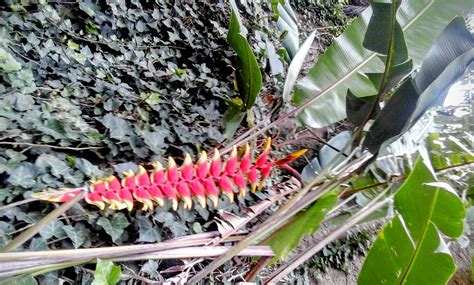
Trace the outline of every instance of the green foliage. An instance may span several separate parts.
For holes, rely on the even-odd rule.
[[[336,122],[345,118],[345,98],[349,87],[355,96],[359,97],[372,96],[378,92],[370,78],[362,73],[381,73],[384,69],[384,65],[381,59],[374,53],[367,50],[363,47],[363,38],[367,30],[372,10],[367,8],[347,29],[328,49],[319,59],[316,65],[310,70],[309,74],[298,83],[294,95],[294,103],[298,105],[311,98],[318,97],[299,114],[299,118],[307,125],[313,127],[322,127]],[[420,1],[406,0],[401,3],[398,19],[404,33],[409,56],[413,61],[414,66],[419,65],[436,38],[447,24],[456,16],[470,10],[470,2],[463,0],[454,5],[445,1],[440,0],[430,1],[426,0]]]
[[[91,285],[113,285],[117,284],[120,280],[121,276],[121,267],[116,265],[111,261],[107,260],[97,259],[97,263],[96,268],[94,274],[94,279]]]
[[[320,224],[327,214],[335,204],[337,202],[337,198],[339,191],[333,190],[322,197],[313,205],[307,210],[295,216],[283,227],[267,239],[265,243],[270,245],[275,253],[275,257],[271,260],[274,262],[285,259],[290,252],[296,247],[304,236],[314,234],[319,228]]]
[[[262,75],[255,55],[247,39],[247,30],[243,24],[237,7],[234,0],[231,0],[231,14],[228,34],[227,37],[229,44],[237,54],[237,58],[235,75],[238,92],[240,96],[240,101],[233,100],[230,104],[224,119],[226,127],[226,138],[230,140],[244,117],[245,113],[250,112],[262,87]]]
[[[124,214],[120,212],[116,213],[114,213],[112,219],[108,219],[104,217],[100,217],[97,221],[97,224],[103,228],[112,239],[113,242],[116,242],[121,236],[124,232],[124,230],[129,224],[129,222]]]
[[[419,157],[414,168],[395,196],[395,207],[397,214],[384,228],[370,250],[359,277],[359,283],[364,284],[396,283],[433,284],[443,284],[447,282],[455,270],[455,264],[439,232],[451,238],[458,237],[462,232],[463,227],[464,207],[461,201],[454,191],[445,183],[438,182],[430,169],[428,162]]]

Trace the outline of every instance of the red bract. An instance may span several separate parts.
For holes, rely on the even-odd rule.
[[[174,159],[169,157],[167,170],[158,162],[152,162],[153,169],[149,173],[144,167],[140,165],[137,174],[130,170],[123,173],[124,177],[120,183],[119,179],[115,176],[94,180],[90,186],[90,192],[85,197],[86,202],[96,206],[102,210],[107,206],[113,210],[127,209],[131,211],[137,203],[141,204],[141,210],[145,211],[152,210],[156,204],[161,207],[165,205],[165,200],[169,201],[173,210],[177,210],[179,201],[182,201],[184,209],[191,209],[193,197],[202,207],[206,207],[206,199],[210,200],[214,207],[218,206],[220,191],[233,203],[236,190],[241,197],[245,197],[248,184],[252,192],[263,187],[266,180],[270,175],[273,167],[288,164],[303,154],[306,150],[296,152],[278,161],[269,161],[269,155],[272,139],[268,138],[265,142],[261,153],[253,163],[249,145],[245,145],[238,152],[235,146],[227,159],[223,161],[219,152],[215,149],[213,157],[209,160],[206,152],[201,152],[198,161],[194,164],[190,155],[186,154],[182,164],[179,168]],[[59,202],[65,202],[70,200],[78,193],[66,193],[53,196],[36,193],[35,197],[48,201]]]

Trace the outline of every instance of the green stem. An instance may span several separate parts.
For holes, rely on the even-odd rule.
[[[4,253],[9,252],[19,247],[39,232],[43,228],[52,221],[56,219],[68,210],[83,198],[85,194],[85,191],[81,191],[78,195],[71,200],[57,208],[43,218],[33,226],[23,232],[18,236],[11,242],[6,246],[4,248],[0,249],[0,253]]]

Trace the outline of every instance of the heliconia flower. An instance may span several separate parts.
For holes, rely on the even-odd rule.
[[[178,210],[179,200],[183,202],[184,209],[191,209],[193,204],[193,197],[204,209],[208,197],[214,207],[218,206],[220,192],[228,197],[230,202],[234,202],[236,190],[242,198],[246,195],[247,184],[249,184],[252,192],[263,187],[270,175],[273,167],[286,165],[304,154],[306,150],[298,151],[276,161],[270,159],[271,138],[266,138],[261,154],[253,162],[249,144],[244,145],[238,151],[235,145],[227,159],[223,159],[217,149],[214,152],[212,159],[209,159],[206,152],[201,152],[198,161],[194,164],[190,155],[186,154],[182,165],[178,168],[174,159],[169,157],[167,170],[158,162],[152,163],[154,169],[148,173],[144,167],[140,165],[137,174],[130,170],[124,172],[121,182],[116,176],[92,180],[90,187],[82,187],[90,190],[85,196],[85,201],[103,210],[107,207],[113,210],[127,209],[131,211],[136,203],[141,203],[143,211],[153,210],[155,205],[164,206],[164,197],[171,201],[173,210]],[[62,190],[46,191],[32,194],[32,196],[39,199],[54,202],[66,202],[76,197],[81,190],[72,189],[66,192]]]
[[[267,138],[264,145],[262,154],[259,156],[255,164],[256,167],[259,168],[263,168],[267,161],[267,157],[268,158],[271,145],[271,138]]]
[[[140,165],[138,173],[136,175],[136,182],[138,186],[142,187],[146,187],[150,185],[151,184],[149,175],[145,168],[144,167]]]
[[[242,157],[240,161],[239,169],[243,172],[246,173],[250,171],[251,165],[250,148],[248,144],[246,144],[243,149],[243,153]]]
[[[154,168],[154,169],[150,176],[152,185],[153,184],[163,184],[166,180],[166,174],[161,163],[159,162],[153,162],[152,164]]]
[[[87,203],[93,205],[97,206],[100,210],[104,210],[105,208],[105,204],[101,196],[96,192],[91,192],[84,196]]]
[[[263,189],[264,184],[268,177],[271,172],[271,165],[266,167],[262,169],[261,170],[261,180],[259,186],[257,188],[259,191],[262,187]]]
[[[307,149],[303,149],[292,153],[284,158],[274,162],[274,166],[275,165],[279,166],[287,164],[295,160],[307,152]]]
[[[108,206],[112,209],[116,210],[120,210],[126,207],[126,205],[122,203],[122,201],[118,194],[114,191],[107,191],[102,194],[102,200],[111,206]]]
[[[126,176],[122,179],[122,187],[125,187],[130,189],[134,189],[138,186],[137,183],[135,174],[130,170],[129,170],[122,173]]]
[[[148,191],[146,189],[137,187],[133,192],[133,195],[137,201],[141,202],[143,204],[142,209],[143,211],[152,210],[153,208],[152,197]]]
[[[161,207],[165,206],[164,205],[163,194],[159,188],[158,186],[159,185],[153,184],[146,188],[151,196],[153,201],[154,201]]]
[[[185,180],[189,180],[193,179],[194,175],[194,167],[191,156],[187,153],[185,155],[185,159],[181,167],[181,177]]]
[[[216,178],[220,176],[222,171],[222,162],[219,151],[216,148],[211,162],[210,169],[210,174],[211,176]]]
[[[189,187],[191,191],[191,193],[198,201],[202,208],[205,208],[206,206],[206,194],[204,188],[204,186],[196,179],[190,181]]]
[[[256,188],[256,186],[258,179],[258,172],[256,167],[252,167],[247,174],[247,179],[249,180],[251,187],[251,192],[255,192]]]
[[[237,168],[238,161],[237,154],[237,150],[235,146],[234,146],[225,167],[225,171],[228,175],[232,175],[236,172]]]
[[[106,189],[112,191],[119,191],[117,190],[121,189],[121,184],[117,177],[112,175],[113,176],[110,176],[105,179],[106,185]]]
[[[170,184],[165,184],[163,185],[162,185],[161,189],[164,196],[171,200],[173,210],[177,210],[178,206],[178,202],[176,192]]]
[[[233,181],[239,190],[239,196],[244,197],[246,193],[246,180],[244,176],[240,170],[233,176]]]
[[[201,179],[205,179],[207,177],[209,169],[207,154],[204,150],[203,152],[201,152],[199,159],[196,165],[196,176]]]
[[[181,200],[183,201],[185,210],[186,209],[190,209],[192,208],[192,204],[191,193],[187,183],[183,182],[180,182],[176,184],[176,189]]]
[[[227,196],[230,202],[233,203],[234,201],[234,194],[233,187],[231,181],[229,177],[224,175],[219,178],[218,183],[219,187],[223,193]]]
[[[106,182],[102,179],[95,179],[97,180],[92,180],[91,183],[90,188],[91,192],[95,192],[102,193],[106,191]]]
[[[167,177],[169,182],[174,183],[178,181],[180,177],[179,176],[179,171],[177,166],[176,163],[172,157],[169,157],[168,160],[168,166]]]
[[[206,196],[211,200],[215,208],[218,204],[218,198],[219,194],[217,188],[213,179],[209,178],[203,180],[203,185],[206,192]]]
[[[118,195],[122,201],[126,206],[127,210],[130,211],[133,209],[134,204],[134,200],[132,194],[128,188],[122,188],[117,191],[117,193]]]

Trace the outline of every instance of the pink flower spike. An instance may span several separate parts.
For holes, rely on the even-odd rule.
[[[239,190],[239,195],[240,197],[244,197],[246,193],[246,180],[244,176],[241,171],[238,171],[233,178],[233,181]]]
[[[163,207],[164,204],[163,195],[161,191],[157,185],[155,184],[150,185],[152,186],[147,187],[147,189],[151,196],[153,201],[154,201],[161,207]]]
[[[235,146],[234,146],[225,167],[225,171],[227,175],[231,176],[236,172],[237,168],[238,161],[237,154],[237,150]]]
[[[174,183],[178,181],[179,179],[179,171],[177,167],[176,163],[172,157],[169,157],[168,160],[168,168],[167,177],[169,182]]]
[[[213,202],[214,207],[217,207],[218,203],[218,196],[219,194],[216,186],[215,183],[212,178],[208,178],[203,180],[203,185],[206,192],[207,197]]]
[[[235,202],[234,201],[234,193],[232,184],[230,178],[227,176],[221,176],[218,181],[218,183],[219,187],[222,191],[228,198],[231,203]]]
[[[218,150],[219,149],[215,149],[213,157],[211,163],[210,170],[210,174],[211,176],[216,178],[220,176],[222,171],[222,162],[220,154]]]
[[[117,177],[113,176],[108,176],[110,177],[106,178],[106,187],[108,190],[115,191],[119,191],[117,190],[121,189],[121,184]]]
[[[209,170],[208,160],[207,153],[203,151],[204,152],[201,152],[199,159],[196,165],[196,176],[201,179],[205,179],[207,177]]]
[[[154,169],[151,175],[151,183],[153,184],[157,184],[159,185],[165,183],[166,179],[166,177],[164,169],[161,163],[159,162],[153,162],[152,164],[154,168]]]
[[[127,210],[130,211],[133,209],[134,204],[134,200],[132,195],[130,191],[126,188],[122,188],[117,191],[118,195],[122,201],[126,206]]]
[[[170,184],[163,184],[161,188],[162,192],[164,195],[166,197],[171,200],[173,210],[176,211],[178,207],[178,202],[176,192]]]
[[[189,185],[192,195],[193,196],[197,199],[202,208],[205,208],[206,206],[205,190],[203,185],[197,180],[191,180]]]
[[[142,187],[146,187],[150,185],[150,178],[146,170],[143,166],[139,165],[139,170],[136,176],[137,184],[138,186]]]
[[[239,169],[244,173],[246,173],[250,171],[251,164],[250,149],[249,145],[247,143],[244,147],[244,153],[242,157],[240,162]]]
[[[129,170],[124,172],[125,177],[122,180],[122,187],[131,189],[135,189],[137,186],[136,176],[134,175],[133,171]]]
[[[88,193],[85,197],[85,201],[89,204],[93,205],[97,207],[101,210],[104,210],[105,208],[105,204],[102,198],[99,194],[95,192],[90,192],[92,193]]]
[[[187,183],[183,182],[180,182],[176,184],[176,188],[181,200],[183,201],[185,210],[186,209],[190,209],[192,208],[192,204],[191,193]]]
[[[191,156],[187,153],[185,155],[185,159],[181,167],[181,176],[185,181],[193,179],[194,173],[194,167]]]
[[[267,138],[264,145],[262,154],[260,155],[255,164],[256,167],[259,168],[264,168],[266,164],[268,158],[271,145],[271,138]]]

